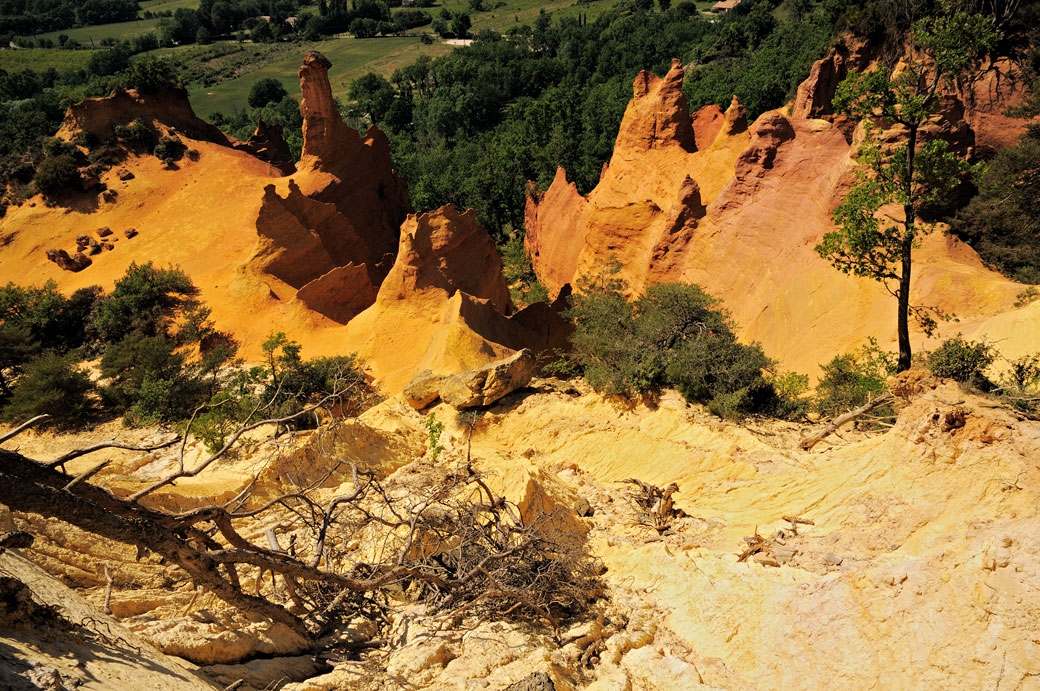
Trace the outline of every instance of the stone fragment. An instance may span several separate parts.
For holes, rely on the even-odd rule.
[[[556,691],[556,687],[551,678],[546,672],[534,672],[526,677],[506,687],[504,691]]]
[[[75,272],[81,271],[92,263],[92,260],[81,252],[78,252],[71,256],[63,249],[48,249],[46,253],[47,258],[63,269],[68,271]]]
[[[444,378],[434,374],[428,369],[419,373],[407,384],[402,393],[405,400],[410,406],[417,410],[421,410],[436,400],[440,397],[440,387]]]
[[[777,567],[781,566],[779,560],[773,555],[767,552],[758,552],[753,556],[754,561],[765,566]]]
[[[440,396],[443,401],[458,409],[488,406],[508,394],[526,385],[533,376],[535,367],[535,357],[530,350],[524,349],[508,358],[446,378],[440,386]]]
[[[103,238],[108,236],[112,234],[112,231],[107,227],[103,227],[97,231],[97,235]]]
[[[118,178],[122,181],[126,181],[134,179],[135,175],[131,172],[125,168],[121,168],[117,173]]]
[[[135,237],[139,233],[133,228],[127,228],[124,232],[125,237],[129,239]]]
[[[575,502],[574,509],[578,516],[583,517],[590,517],[593,513],[593,509],[585,497],[579,497],[579,499]]]

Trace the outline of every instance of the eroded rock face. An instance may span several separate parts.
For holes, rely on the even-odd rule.
[[[553,292],[601,273],[613,258],[623,265],[617,277],[628,283],[630,295],[639,295],[647,285],[664,282],[694,282],[721,299],[748,340],[760,341],[769,355],[780,358],[787,367],[812,373],[835,352],[855,347],[869,337],[889,339],[892,304],[880,285],[843,276],[812,250],[834,226],[831,216],[855,179],[855,146],[863,134],[832,113],[834,88],[852,67],[864,67],[870,62],[860,49],[839,47],[814,67],[789,115],[781,110],[764,113],[748,128],[744,111],[735,100],[723,115],[712,105],[691,115],[676,91],[683,75],[676,64],[664,80],[639,75],[612,157],[597,186],[586,197],[579,194],[560,169],[547,192],[529,191],[526,210],[527,244],[537,276]],[[976,333],[1008,334],[1000,313],[1008,309],[1008,296],[1022,289],[984,268],[973,253],[952,239],[929,235],[915,258],[914,291],[917,298],[951,312],[970,315]],[[922,140],[943,138],[956,150],[967,154],[974,144],[969,111],[954,95],[942,96],[943,110],[921,129]],[[903,133],[896,126],[882,133],[888,146],[899,145]],[[686,122],[691,122],[695,147],[690,147]],[[826,328],[827,339],[817,337]]]
[[[680,61],[673,59],[671,68],[664,78],[660,78],[644,70],[636,77],[633,87],[633,96],[625,112],[614,149],[629,149],[641,150],[677,146],[688,152],[696,148],[694,129],[688,105],[681,91],[684,73]]]
[[[351,223],[377,257],[396,251],[399,227],[411,209],[405,180],[393,171],[387,137],[373,125],[363,136],[343,122],[335,106],[328,77],[331,62],[317,51],[309,51],[299,71],[301,87],[304,144],[297,179],[304,194],[320,201],[333,204]]]
[[[359,343],[359,351],[389,391],[400,392],[418,373],[428,369],[433,376],[445,376],[479,367],[527,347],[536,352],[565,346],[568,324],[560,315],[565,306],[562,299],[550,306],[540,302],[514,314],[496,250],[485,230],[476,224],[474,211],[460,212],[450,205],[431,212],[412,216],[402,226],[401,239],[394,266],[380,286],[375,303],[348,324],[348,337]],[[422,406],[429,403],[428,393],[416,392],[411,405]]]
[[[194,139],[230,146],[233,142],[213,125],[197,117],[191,107],[186,90],[176,87],[171,87],[155,93],[144,93],[133,90],[118,90],[106,97],[86,99],[70,107],[56,136],[67,141],[75,141],[81,132],[87,132],[103,140],[112,135],[114,127],[139,120],[165,131],[173,130]]]
[[[472,209],[460,213],[452,204],[435,211],[409,216],[401,228],[401,237],[396,262],[379,291],[379,300],[407,300],[425,291],[435,289],[450,294],[460,290],[473,297],[487,300],[500,314],[509,315],[513,309],[509,292],[502,274],[500,257],[488,233],[476,224],[476,215]]]
[[[296,169],[288,143],[283,136],[283,130],[281,126],[276,124],[269,125],[260,119],[254,132],[247,141],[241,145],[242,150],[248,151],[259,158],[270,163],[284,174],[290,176]]]
[[[621,276],[637,293],[647,281],[661,280],[675,272],[676,263],[697,233],[706,208],[731,174],[733,163],[746,140],[743,109],[735,99],[726,112],[712,104],[692,115],[681,91],[683,69],[677,60],[663,80],[643,72],[635,80],[633,94],[620,127],[612,158],[594,191],[582,198],[561,169],[546,193],[529,192],[526,211],[527,247],[537,274],[553,295],[580,276],[596,275],[614,258],[623,265]]]

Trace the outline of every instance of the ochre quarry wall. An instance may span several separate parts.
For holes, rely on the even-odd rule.
[[[816,375],[819,364],[876,336],[885,347],[895,343],[895,301],[877,282],[845,276],[816,254],[814,247],[834,226],[830,219],[856,174],[855,148],[863,134],[829,108],[833,90],[850,67],[865,64],[862,53],[836,50],[816,65],[791,107],[765,113],[748,127],[736,100],[721,118],[715,105],[691,114],[681,92],[683,69],[676,60],[664,79],[640,72],[621,125],[612,158],[597,186],[583,198],[561,168],[547,192],[529,191],[526,211],[527,245],[538,277],[554,294],[567,284],[579,285],[582,276],[596,275],[613,257],[623,264],[620,274],[635,295],[654,283],[680,281],[697,283],[722,300],[746,341],[757,341],[787,368]],[[953,315],[957,321],[942,322],[933,340],[914,332],[917,348],[959,333],[996,342],[1009,357],[1033,350],[1040,331],[1040,306],[1013,307],[1023,287],[985,268],[973,250],[938,230],[926,236],[914,256],[912,303],[931,306]],[[979,119],[950,94],[944,98],[944,113],[926,126],[927,136],[946,138],[966,153],[976,142],[970,122]],[[901,133],[893,129],[883,134],[886,140],[897,142]]]

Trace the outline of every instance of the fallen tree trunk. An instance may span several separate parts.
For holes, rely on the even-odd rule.
[[[894,396],[890,393],[886,393],[862,406],[840,416],[819,430],[805,437],[800,441],[799,446],[804,450],[809,450],[819,442],[846,424],[858,418],[883,404],[894,400]]]

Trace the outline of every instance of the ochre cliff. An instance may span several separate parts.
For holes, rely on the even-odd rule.
[[[487,232],[476,224],[473,210],[461,213],[450,205],[431,212],[409,216],[402,226],[397,259],[379,289],[374,305],[346,325],[347,340],[371,365],[376,376],[391,390],[398,390],[417,372],[428,369],[439,375],[466,370],[525,347],[540,351],[563,346],[564,324],[558,313],[563,304],[533,306],[507,317],[514,310],[501,272],[499,257]]]
[[[153,93],[118,89],[106,97],[86,99],[70,107],[59,130],[55,136],[70,142],[75,141],[80,132],[87,132],[102,140],[112,135],[114,127],[138,120],[163,132],[171,130],[190,138],[230,146],[233,141],[213,125],[198,118],[192,109],[185,89],[172,87]]]
[[[614,154],[598,185],[583,198],[560,169],[547,192],[528,191],[527,244],[536,273],[552,293],[602,271],[613,257],[622,263],[620,274],[635,295],[651,284],[672,281],[695,282],[723,300],[746,340],[757,341],[786,367],[812,373],[835,354],[877,336],[886,347],[895,333],[895,303],[879,283],[842,275],[813,251],[823,234],[835,228],[830,217],[848,190],[856,169],[854,150],[860,135],[829,107],[837,83],[851,66],[862,66],[866,58],[855,52],[835,50],[816,64],[791,107],[763,114],[748,128],[735,100],[722,119],[713,105],[691,114],[681,94],[682,70],[677,61],[663,80],[641,72],[635,81],[632,98],[620,127]],[[959,321],[940,323],[939,338],[955,334],[1000,340],[1009,357],[1033,348],[1031,334],[1040,333],[1040,308],[1012,306],[1023,287],[985,268],[973,250],[938,230],[926,236],[915,254],[912,301],[954,314]],[[953,95],[944,98],[944,113],[926,126],[926,136],[944,137],[967,153],[975,142],[969,113]],[[899,133],[892,129],[884,135],[895,142]]]
[[[216,323],[239,339],[247,359],[259,355],[259,345],[271,330],[287,331],[312,355],[340,353],[346,348],[340,340],[319,335],[334,330],[373,303],[378,285],[393,264],[400,224],[409,209],[406,187],[392,169],[385,137],[374,128],[363,137],[343,124],[335,110],[325,72],[329,62],[314,54],[308,56],[302,78],[307,149],[300,171],[287,178],[282,173],[295,170],[280,132],[261,123],[248,143],[237,143],[195,116],[182,89],[150,94],[119,91],[108,97],[81,102],[71,108],[58,135],[72,142],[85,130],[106,139],[114,127],[138,119],[161,134],[180,139],[189,151],[170,170],[151,155],[128,152],[125,162],[101,175],[105,193],[84,193],[54,205],[33,202],[10,210],[2,222],[5,244],[0,255],[0,274],[22,283],[40,283],[53,279],[64,292],[95,284],[109,289],[133,262],[180,266],[200,289]],[[78,236],[92,237],[105,227],[112,231],[87,268],[73,274],[47,259],[47,249],[76,252]]]
[[[387,137],[373,125],[363,136],[343,122],[334,102],[328,77],[329,61],[318,52],[309,51],[299,71],[301,85],[304,144],[296,178],[304,194],[320,201],[331,203],[350,221],[377,259],[396,251],[399,226],[411,210],[405,180],[393,171]]]

